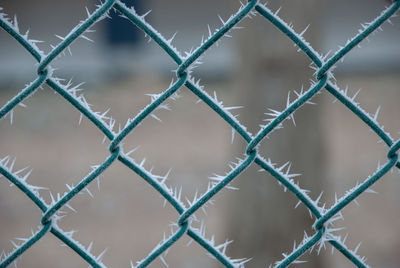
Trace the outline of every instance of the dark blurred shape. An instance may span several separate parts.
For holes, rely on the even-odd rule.
[[[113,9],[110,12],[111,20],[106,20],[107,23],[106,28],[106,34],[107,40],[111,46],[118,45],[128,45],[126,44],[136,45],[139,43],[140,37],[140,30],[136,27],[128,20],[120,16],[120,13]],[[143,11],[144,5],[142,0],[125,0],[121,2],[123,2],[129,7],[134,7],[137,13],[141,14]]]

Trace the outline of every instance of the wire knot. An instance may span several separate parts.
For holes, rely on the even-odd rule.
[[[178,219],[178,223],[179,227],[181,227],[185,225],[186,224],[188,224],[188,221],[189,217],[181,217]]]
[[[37,74],[42,77],[46,77],[46,80],[49,74],[49,70],[45,68],[45,65],[43,68],[39,68],[41,67],[39,63],[38,71],[37,69]]]
[[[112,154],[114,154],[117,150],[119,153],[120,147],[120,143],[118,142],[114,142],[115,140],[115,139],[111,141],[109,148],[109,152]]]
[[[400,148],[400,138],[398,141],[393,144],[390,148],[390,149],[387,154],[387,156],[389,159],[393,159],[397,154]]]
[[[50,223],[51,224],[53,219],[50,217],[54,214],[51,214],[51,215],[47,213],[47,210],[43,215],[41,219],[41,224],[45,226],[46,225]]]
[[[254,147],[258,146],[257,145],[250,147],[249,145],[246,150],[246,155],[250,155],[257,154],[257,149]]]
[[[321,218],[317,219],[317,220],[313,226],[314,230],[318,231],[322,230],[324,233],[325,229],[325,225],[324,225],[325,223],[328,219],[324,221],[322,221],[322,218]]]
[[[179,227],[183,228],[189,226],[191,220],[190,217],[193,213],[194,212],[190,212],[187,210],[181,214],[179,219],[178,220],[177,225],[178,223]]]
[[[41,76],[45,74],[48,75],[48,68],[47,70],[48,63],[44,61],[41,61],[39,64],[39,65],[37,69],[37,73],[40,77]]]
[[[327,76],[327,73],[329,69],[328,70],[327,65],[323,65],[317,72],[316,77],[318,81],[322,79],[326,74]]]
[[[177,77],[180,78],[181,78],[187,74],[186,70],[186,66],[183,65],[185,64],[181,64],[181,66],[180,64],[176,72],[177,73]]]

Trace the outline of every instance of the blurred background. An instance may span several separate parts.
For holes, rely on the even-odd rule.
[[[386,163],[387,148],[364,123],[325,90],[311,100],[315,105],[306,104],[295,113],[295,124],[289,120],[262,142],[258,152],[280,166],[290,160],[292,173],[303,174],[297,178],[302,188],[309,189],[314,200],[323,192],[321,200],[328,207],[349,189],[375,171],[379,163]],[[210,94],[216,94],[225,106],[244,106],[231,112],[255,135],[272,109],[282,111],[289,95],[292,101],[303,86],[306,91],[315,75],[310,60],[264,18],[258,15],[239,24],[243,29],[235,30],[204,54],[201,65],[192,72]],[[79,38],[71,45],[72,56],[67,52],[52,62],[56,77],[71,79],[74,85],[84,82],[85,96],[94,111],[107,111],[122,126],[151,101],[147,94],[159,94],[168,87],[177,67],[171,58],[132,24],[111,10],[111,19],[102,20],[92,28],[97,31],[86,35],[94,42]],[[12,124],[9,115],[0,122],[0,157],[16,157],[15,170],[28,166],[33,170],[28,180],[31,184],[46,187],[40,194],[50,203],[50,191],[54,196],[67,190],[65,184],[76,184],[91,171],[91,166],[101,164],[108,155],[108,140],[104,144],[102,133],[85,118],[79,125],[80,113],[49,87],[45,86],[14,109]],[[183,196],[190,200],[207,189],[208,177],[229,171],[229,163],[244,155],[246,144],[238,134],[232,139],[232,131],[228,124],[186,88],[182,88],[178,100],[167,99],[170,110],[160,110],[155,113],[162,122],[149,117],[128,136],[124,143],[125,150],[137,148],[130,156],[139,162],[146,157],[145,167],[160,175],[168,174],[168,185],[182,187]],[[92,182],[89,187],[90,194],[76,196],[70,203],[76,212],[71,211],[58,223],[64,231],[77,230],[73,237],[87,247],[93,241],[92,252],[97,255],[107,248],[103,261],[109,267],[129,267],[130,259],[134,263],[146,257],[179,218],[178,214],[150,185],[119,162],[115,162],[100,178],[100,183]],[[206,214],[200,211],[196,215],[205,222],[208,239],[214,234],[217,244],[233,239],[227,250],[227,255],[233,258],[252,258],[245,267],[266,267],[283,258],[281,253],[292,251],[293,241],[300,242],[305,230],[310,236],[314,220],[303,205],[295,209],[298,199],[280,186],[273,177],[253,164],[231,184],[241,190],[224,189],[216,195]],[[341,88],[349,88],[349,96],[361,89],[356,101],[371,115],[380,107],[378,120],[396,141],[399,137],[400,125],[400,18],[394,17],[377,32],[361,43],[361,48],[354,48],[335,69],[336,81]],[[343,210],[344,220],[336,223],[335,227],[345,227],[336,234],[344,236],[348,233],[347,244],[352,249],[362,242],[358,254],[367,257],[367,263],[373,267],[393,268],[400,266],[400,216],[400,174],[395,171],[386,175],[372,187],[378,194],[365,193]],[[300,32],[310,25],[304,36],[320,54],[334,52],[358,31],[360,24],[373,20],[391,2],[382,0],[298,1],[273,0],[267,4],[274,11],[281,7],[280,16]],[[124,0],[128,6],[133,6],[140,15],[152,10],[145,19],[168,39],[176,33],[173,43],[181,53],[197,47],[209,31],[222,26],[218,15],[225,21],[240,8],[240,1]],[[0,6],[12,19],[16,14],[21,33],[29,30],[29,38],[45,41],[37,45],[46,53],[61,41],[55,35],[64,36],[86,16],[85,6],[92,12],[97,2],[92,0],[68,1],[14,1],[0,0]],[[0,253],[12,251],[15,238],[28,236],[40,223],[41,213],[24,194],[2,177],[0,183]],[[2,29],[0,35],[0,107],[36,78],[37,62],[12,38]],[[88,267],[83,260],[51,234],[47,234],[18,260],[19,267]],[[200,246],[185,236],[172,247],[164,258],[170,267],[222,267]],[[354,267],[345,257],[329,247],[318,255],[315,250],[300,259],[309,261],[298,267]],[[158,258],[150,267],[165,267]]]

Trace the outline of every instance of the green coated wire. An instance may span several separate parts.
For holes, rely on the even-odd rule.
[[[175,48],[145,20],[144,16],[140,16],[131,8],[126,7],[121,1],[108,0],[70,32],[49,54],[44,55],[6,19],[0,16],[0,26],[23,46],[40,63],[37,69],[38,77],[0,109],[0,119],[4,117],[38,88],[45,83],[55,90],[93,123],[110,141],[109,149],[110,155],[104,162],[90,173],[77,185],[53,204],[48,205],[15,174],[0,164],[0,173],[29,197],[43,212],[41,229],[5,258],[0,264],[0,268],[6,267],[13,262],[48,232],[52,233],[78,254],[93,267],[106,267],[103,263],[97,259],[57,226],[55,219],[58,211],[95,179],[117,159],[145,180],[169,202],[180,215],[177,224],[179,228],[171,237],[162,241],[146,258],[139,262],[137,267],[144,268],[150,264],[185,234],[194,240],[226,267],[244,266],[228,257],[200,234],[191,224],[190,217],[199,209],[254,162],[273,176],[303,203],[317,219],[314,225],[316,232],[312,237],[305,239],[301,245],[281,261],[277,263],[277,267],[285,267],[296,262],[300,256],[311,249],[324,238],[329,229],[325,225],[339,212],[395,166],[400,167],[398,160],[398,152],[400,148],[400,140],[396,142],[363,110],[331,82],[331,68],[351,50],[392,16],[400,7],[400,1],[396,1],[343,47],[325,62],[311,46],[286,23],[264,5],[259,4],[257,0],[249,1],[221,27],[187,57],[183,58]],[[255,11],[264,17],[291,39],[311,60],[319,68],[316,74],[317,82],[267,125],[261,128],[257,135],[253,137],[240,122],[203,90],[190,75],[190,68],[209,48],[215,44],[230,30],[247,16]],[[176,71],[177,81],[147,106],[120,132],[116,133],[84,103],[71,94],[53,75],[49,64],[75,40],[106,14],[113,7],[132,22],[160,46],[179,65]],[[377,134],[389,148],[387,155],[389,161],[329,209],[323,210],[308,196],[306,191],[300,187],[271,163],[260,156],[257,147],[264,138],[323,88],[327,90],[353,112]],[[247,142],[246,157],[221,180],[187,208],[177,197],[140,165],[123,153],[122,142],[136,127],[167,99],[184,85],[220,116]],[[339,238],[330,236],[327,240],[357,267],[367,267],[363,260],[346,246]]]

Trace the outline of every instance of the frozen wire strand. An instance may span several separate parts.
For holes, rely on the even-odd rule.
[[[61,204],[62,203],[58,203],[57,205]],[[86,108],[88,108],[87,106]],[[110,134],[109,136],[111,136]],[[67,196],[67,198],[68,198],[68,197]]]
[[[329,209],[322,217],[318,219],[314,226],[317,229],[321,228],[321,227],[327,220],[333,216],[342,209],[349,203],[354,200],[374,183],[378,180],[385,174],[393,167],[394,167],[398,159],[397,154],[396,157],[392,158],[381,168],[372,175],[367,178],[364,182],[350,190]]]
[[[14,98],[22,101],[24,99],[30,95],[37,87],[41,86],[42,80],[46,80],[46,83],[62,96],[74,106],[83,114],[95,124],[109,139],[113,139],[114,136],[112,131],[108,129],[107,124],[97,119],[91,111],[89,105],[84,98],[76,98],[66,90],[62,84],[60,84],[61,79],[57,78],[52,78],[48,71],[45,69],[40,75],[40,77],[33,82],[24,92],[24,90]],[[4,21],[0,15],[0,26],[9,33],[13,37],[23,46],[27,49],[39,63],[45,55],[39,50],[38,50],[36,45],[28,40],[26,36],[20,35],[15,27],[9,25],[6,20]],[[0,119],[16,106],[18,103],[15,101],[9,101],[0,111]],[[1,14],[4,18],[4,13],[0,13]]]
[[[355,113],[366,123],[386,142],[388,146],[391,146],[393,142],[389,134],[383,131],[383,127],[380,127],[376,120],[377,113],[372,120],[368,113],[362,110],[354,100],[354,98],[347,98],[347,90],[344,95],[340,93],[340,89],[328,82],[327,86],[327,90],[340,100],[350,109]],[[322,64],[317,54],[314,53],[312,47],[300,36],[294,32],[294,30],[280,19],[273,15],[269,9],[264,6],[257,6],[259,12],[268,19],[283,32],[294,42],[299,45],[306,54],[319,66]],[[388,8],[381,13],[381,16],[386,15],[384,16],[390,17],[399,7],[399,5],[394,5],[394,4]],[[375,29],[385,21],[376,19],[374,21],[368,24],[370,29]],[[357,36],[352,39],[360,41],[361,42],[363,38]],[[400,166],[398,162],[397,166]],[[359,33],[360,36],[362,33]]]
[[[28,40],[28,33],[22,36],[18,35],[18,28],[11,24],[6,20],[2,23],[3,28],[7,31],[15,38],[39,61],[44,57],[43,52],[38,49],[36,45],[39,41],[35,40]],[[27,88],[22,91],[12,100],[3,107],[0,111],[0,120],[9,110],[12,117],[12,108],[17,104],[19,99],[21,101],[30,95],[31,95],[34,90],[41,85],[44,80],[48,75],[48,73],[45,69],[42,74],[32,83]],[[5,13],[0,13],[1,17],[5,17]],[[57,82],[62,79],[53,78]],[[64,41],[66,38],[60,38]],[[69,44],[65,45],[69,48]],[[74,91],[73,94],[74,96],[76,91]],[[72,88],[76,90],[76,87]],[[96,17],[96,14],[93,16]]]
[[[288,27],[286,23],[281,20],[280,21],[276,19],[276,16],[272,16],[268,9],[261,7],[258,11],[273,23],[281,30],[291,38],[295,43],[299,45],[306,54],[318,65],[320,65],[318,54],[313,53],[311,48],[308,44],[303,41],[301,35],[300,38],[295,34],[291,27]],[[360,118],[375,130],[379,136],[385,138],[389,146],[391,146],[392,142],[390,138],[385,134],[387,133],[381,133],[382,131],[380,127],[376,124],[371,124],[372,120],[368,120],[368,114],[357,108],[353,98],[350,103],[351,105],[346,105],[354,112],[358,112],[359,117],[365,116],[365,118]],[[394,11],[398,9],[398,5],[396,8],[393,4],[392,10],[388,9],[389,13]],[[376,116],[374,117],[375,121],[376,121]],[[358,38],[353,38],[356,39]]]
[[[135,165],[127,158],[122,161],[131,168],[147,181],[163,195],[178,211],[182,216],[189,215],[189,216],[194,213],[194,211],[186,210],[183,214],[183,207],[180,203],[180,200],[173,197],[171,195],[168,191],[165,190],[163,186],[156,183],[155,180],[152,180],[150,175],[142,168],[139,168]],[[175,235],[168,240],[162,241],[159,247],[155,248],[151,254],[142,262],[140,262],[138,267],[143,267],[149,263],[164,251],[171,245],[170,240],[174,240]],[[218,190],[215,188],[221,189],[224,187],[221,185],[225,183],[222,182],[204,195],[209,197],[206,198],[211,198]],[[225,259],[216,253],[215,251],[209,252],[219,259]],[[201,241],[201,245],[205,246],[204,245],[206,242],[197,237],[197,241]],[[182,227],[188,222],[184,222],[187,218],[182,221]],[[209,245],[205,247],[207,250],[211,250]],[[180,232],[176,234],[180,237]],[[150,262],[146,261],[150,257]],[[232,265],[227,267],[233,267]],[[235,172],[240,172],[239,170]]]
[[[177,53],[173,47],[171,47],[159,33],[153,30],[151,26],[146,23],[143,18],[139,17],[139,19],[137,13],[133,13],[121,4],[117,3],[117,8],[122,14],[128,18],[133,22],[154,40],[179,64],[183,63],[182,62],[181,56]],[[202,99],[204,100],[206,93],[202,90],[198,84],[197,85],[190,81],[186,81],[185,85],[192,91]],[[232,116],[230,117],[225,115],[222,117],[238,131],[238,123],[237,119]],[[220,107],[211,101],[209,96],[205,101],[215,110],[221,115],[221,111]],[[242,136],[248,136],[246,132],[240,131],[243,127],[239,131]],[[235,27],[232,24],[231,27]]]
[[[113,135],[108,135],[111,136]]]
[[[103,4],[98,6],[98,9],[91,14],[88,18],[84,20],[71,30],[69,34],[44,58],[40,62],[38,68],[38,74],[41,74],[46,68],[49,63],[66,48],[74,41],[79,37],[95,23],[106,15],[108,11],[112,6],[116,0],[108,0]]]
[[[209,200],[218,192],[234,179],[250,165],[254,160],[256,156],[256,152],[254,152],[244,160],[237,168],[233,170],[222,180],[214,187],[201,196],[192,206],[183,213],[181,215],[178,221],[178,224],[182,224],[197,210]]]
[[[94,267],[104,267],[101,263],[99,264],[93,256],[83,248],[79,244],[77,241],[72,241],[70,237],[63,232],[60,228],[58,228],[55,221],[51,220],[41,226],[39,231],[35,233],[32,232],[32,236],[26,239],[22,239],[23,244],[19,245],[15,244],[14,251],[5,256],[4,260],[1,260],[0,266],[1,268],[6,267],[13,262],[28,249],[40,239],[49,231],[51,232],[69,246],[89,263]],[[44,213],[49,210],[49,208],[41,197],[37,193],[37,191],[40,187],[30,185],[26,183],[26,176],[20,178],[17,174],[22,171],[12,172],[13,163],[7,168],[7,156],[0,161],[0,173],[15,185],[31,199],[40,209]]]
[[[146,180],[148,182],[166,198],[175,208],[182,216],[184,211],[184,206],[179,199],[175,197],[167,190],[162,185],[158,184],[155,180],[151,179],[151,175],[141,167],[139,167],[133,163],[134,162],[126,157],[120,160],[125,164]],[[153,260],[162,254],[166,250],[178,239],[183,235],[186,231],[181,232],[188,223],[187,221],[182,223],[180,231],[175,234],[167,240],[163,240],[150,254],[147,258],[140,262],[139,262],[137,267],[144,267],[150,263]],[[208,251],[219,260],[223,263],[226,263],[227,267],[234,267],[229,261],[227,261],[225,256],[223,256],[203,239],[194,234],[190,233],[190,228],[186,233],[193,238],[198,242]],[[214,191],[213,195],[216,193]]]
[[[200,227],[196,228],[192,227],[189,231],[189,236],[193,237],[189,243],[194,240],[198,241],[201,244],[206,243],[214,249],[210,252],[209,250],[209,255],[213,258],[221,258],[225,260],[227,267],[232,267],[232,264],[234,265],[233,267],[243,267],[244,264],[252,259],[240,258],[242,259],[232,259],[226,255],[226,250],[229,244],[233,242],[232,240],[227,240],[223,243],[217,245],[214,236],[211,236],[211,239],[206,238],[206,228],[203,220]]]
[[[217,100],[213,101],[213,99],[204,92],[202,92],[202,88],[199,87],[199,85],[194,85],[190,83],[191,82],[187,80],[185,83],[189,88],[189,89],[197,95],[203,100],[227,121],[228,121],[228,123],[232,125],[235,130],[239,132],[244,139],[249,142],[252,140],[251,134],[248,133],[242,125],[235,120],[235,117],[228,113],[228,109],[223,109],[220,104]],[[181,69],[188,69],[182,67],[181,60],[170,46],[171,41],[167,40],[160,38],[161,34],[157,36],[157,32],[155,31],[156,30],[152,31],[148,24],[144,21],[144,16],[143,16],[141,21],[145,29],[146,33],[150,32],[150,36],[154,37],[159,39],[158,42],[161,46],[166,45],[163,47],[168,53],[169,51],[170,56],[174,58],[180,66]],[[88,112],[86,113],[82,112],[94,123],[105,132],[106,136],[111,140],[115,139],[114,138],[113,132],[103,125],[101,120],[98,120],[97,116],[93,117],[95,118],[90,118],[90,114],[94,112],[89,111],[90,107],[84,107],[87,105],[81,105],[81,103],[75,103],[73,102],[73,98],[70,97],[72,96],[63,96],[68,100],[77,108],[82,111],[82,110]],[[53,49],[54,50],[63,46],[66,46],[60,50],[60,54],[66,47],[67,49],[72,42],[72,41],[76,39],[77,38],[71,38],[71,36],[67,36],[67,37],[63,39],[59,46]],[[250,14],[241,13],[245,8],[249,7],[249,2],[248,5],[242,5],[242,10],[239,11],[238,16],[232,16],[231,18],[235,19],[236,18],[234,17],[239,18],[237,22],[236,23],[240,20],[240,16],[252,14],[251,9],[250,7],[248,11],[249,13]],[[395,158],[395,154],[398,149],[400,143],[398,141],[390,150],[388,154],[391,158]],[[83,32],[91,26],[90,23],[86,25],[85,26],[85,22],[83,22],[77,26],[74,30],[83,29]],[[17,40],[21,39],[18,35],[19,30],[17,21],[15,18],[13,26],[17,29],[14,32],[14,36]],[[192,58],[192,63],[196,62],[203,52],[198,52],[200,53],[197,57],[193,57],[193,54],[187,58],[185,62],[189,65],[187,66],[188,68],[191,63],[187,63],[188,59]],[[203,47],[205,51],[211,44],[208,46],[207,42],[212,43],[210,40],[214,39],[210,35],[210,39],[200,46],[196,51],[198,51]],[[224,35],[224,31],[226,30],[226,32],[231,28],[227,27],[221,31],[220,31],[213,35],[215,35],[219,34]],[[22,40],[19,40],[22,45],[25,45],[29,48],[34,46],[30,46],[30,44],[26,45],[25,39],[24,41],[22,37]],[[102,17],[105,13],[104,13],[99,16],[98,15],[102,12],[98,12],[97,14],[91,16],[93,17],[98,16],[98,18]],[[43,74],[46,70],[43,69],[46,67],[42,67],[42,71],[39,67],[38,72]],[[292,181],[288,180],[286,179],[288,178],[283,177],[283,182],[287,181],[289,186]],[[256,162],[262,162],[260,158],[257,155]],[[131,16],[129,19],[135,18],[136,17],[129,12]],[[309,54],[312,56],[313,55],[313,51],[311,49]],[[58,53],[54,53],[53,58],[57,57]],[[35,57],[35,51],[30,51]],[[332,73],[328,72],[328,76],[331,77]],[[115,147],[110,147],[110,148],[114,150],[118,148]],[[214,41],[217,42],[219,38],[215,38]],[[179,72],[179,67],[177,74],[181,75],[181,72]],[[99,10],[105,6],[99,6]],[[47,65],[45,64],[41,62],[42,66],[43,66]],[[52,56],[49,56],[51,53],[47,56],[47,59]],[[93,21],[93,24],[96,20],[96,17]],[[37,57],[40,59],[37,59],[39,62],[41,57]],[[61,93],[59,94],[63,93],[62,87],[61,89]],[[13,35],[13,31],[11,31],[11,35]],[[252,4],[256,3],[255,1],[250,4]],[[88,17],[90,16],[89,11],[88,13]],[[48,59],[48,64],[51,60],[53,59],[49,60]],[[309,243],[308,242],[304,245],[308,245]],[[100,115],[100,119],[105,119],[101,117]],[[111,3],[111,1],[110,1],[106,3]],[[74,91],[72,95],[75,95]],[[274,171],[274,168],[270,169]],[[300,193],[305,195],[306,197],[305,193]],[[210,248],[209,252],[212,251]],[[234,22],[231,26],[235,24]],[[4,29],[7,25],[3,27]],[[89,17],[88,20],[91,19]],[[67,40],[69,37],[69,41]],[[121,157],[120,155],[117,157]],[[306,199],[303,200],[307,200],[307,197]],[[192,86],[192,88],[189,87]],[[312,204],[312,202],[309,203]],[[207,242],[206,245],[207,247]],[[296,261],[295,259],[294,262]]]
[[[187,78],[187,74],[181,77],[168,89],[155,100],[147,106],[121,131],[119,133],[111,142],[109,147],[111,152],[116,148],[127,135],[131,133],[136,126],[137,126],[150,114],[169,97],[172,95],[183,85]]]
[[[320,68],[317,74],[317,78],[319,78],[333,66],[336,62],[342,58],[351,50],[356,46],[363,40],[382,25],[386,21],[400,8],[400,1],[394,1],[391,5],[381,12],[381,14],[377,16],[374,20],[370,22],[365,24],[359,31],[358,35],[347,41],[344,47],[340,49]]]
[[[310,90],[305,93],[304,95],[300,95],[298,99],[289,105],[283,112],[273,111],[272,115],[274,118],[270,122],[270,123],[264,126],[261,126],[259,133],[256,136],[248,145],[246,151],[247,154],[254,150],[255,147],[270,133],[278,128],[281,128],[281,124],[284,120],[292,118],[294,112],[307,102],[319,91],[323,88],[327,81],[327,77],[326,76],[320,80],[317,84],[313,84]]]
[[[307,54],[310,58],[318,67],[322,67],[323,60],[320,60],[321,57],[301,35],[297,34],[294,30],[275,14],[274,14],[265,6],[259,5],[255,8],[258,12],[269,20],[279,29],[284,33]],[[391,146],[393,142],[388,133],[385,133],[377,123],[369,117],[368,113],[361,109],[355,101],[347,97],[347,94],[342,94],[340,89],[334,84],[328,81],[326,87],[327,90],[344,104],[377,133],[385,142],[389,146]],[[387,16],[393,15],[394,13],[400,6],[399,2],[397,0],[397,4],[392,4],[392,6],[383,11],[381,15],[385,14]],[[375,29],[385,21],[375,19],[374,22],[369,24],[371,29]],[[360,34],[352,39],[361,43],[363,35]]]
[[[178,52],[175,51],[165,40],[157,31],[153,31],[153,28],[139,16],[135,13],[133,13],[122,4],[117,1],[116,7],[122,14],[128,18],[147,34],[158,44],[171,56],[178,65],[182,64],[182,59]],[[201,86],[195,83],[193,79],[190,77],[185,83],[185,84],[190,90],[206,103],[229,123],[245,140],[249,141],[251,138],[245,129],[245,127],[240,124],[236,118],[232,116],[228,116],[213,100],[205,91],[203,91]],[[232,24],[231,27],[235,27]]]
[[[29,84],[15,96],[4,105],[0,110],[0,119],[1,119],[9,113],[10,113],[10,118],[14,107],[33,94],[36,89],[43,84],[47,76],[47,71],[46,73],[42,75],[37,78],[32,82]]]
[[[134,21],[135,21],[135,17],[134,15],[132,19],[132,13],[131,15],[128,11],[128,14],[126,13],[123,14],[126,16]],[[160,39],[160,36],[156,36],[158,35],[154,36],[155,39],[158,43],[163,41],[161,37]],[[168,49],[168,46],[166,49],[167,52],[172,53],[170,52],[174,50],[172,49]],[[145,29],[143,30],[147,33],[149,32],[145,31],[149,29],[145,27],[144,27]],[[139,20],[138,23],[139,21],[139,27],[142,21]],[[176,54],[175,57],[176,58],[180,59],[179,58]],[[161,43],[161,45],[165,45],[165,43]],[[124,12],[124,10],[121,11]],[[144,26],[146,25],[141,25]],[[210,99],[209,97],[208,99]]]
[[[43,235],[48,231],[44,229],[42,229],[46,231],[38,233],[38,236],[34,237],[30,240],[20,247],[20,250],[15,252],[17,254],[14,254],[0,265],[0,267],[4,267],[8,265],[9,261],[11,261],[20,255],[21,253],[27,249],[34,243]],[[95,267],[103,267],[98,264],[84,252],[78,248],[77,248],[75,243],[68,243],[72,249],[73,249],[86,260]],[[16,38],[20,43],[28,48],[33,56],[39,61],[40,61],[40,54],[36,53],[35,46],[34,46],[25,40],[21,37],[17,38]],[[88,104],[87,107],[82,106],[76,99],[70,98],[73,102],[74,106],[78,106],[76,104],[80,104],[77,108],[84,111],[84,112],[88,111],[84,108],[88,108]],[[64,93],[63,89],[57,84],[57,80],[53,81],[50,80],[50,82],[53,82],[53,88],[60,89],[62,89],[58,92]],[[97,121],[99,120],[96,120],[101,129],[105,130],[103,129],[109,130],[101,124],[102,123]],[[59,238],[63,240],[64,239],[64,243],[65,242],[69,240],[65,238],[61,235],[63,234],[58,233]],[[30,195],[31,195],[29,191],[26,191],[26,189],[22,189],[27,195],[31,197]],[[14,37],[19,35],[14,31],[10,32],[15,34],[14,35],[12,34]],[[44,71],[46,72],[40,76],[43,77],[47,76],[47,71]],[[106,135],[107,134],[112,137],[111,133],[106,131]],[[39,205],[40,207],[40,203],[38,204],[38,200],[32,200]],[[44,207],[40,208],[45,212]],[[49,226],[50,223],[49,223],[44,226]],[[2,109],[3,112],[7,109]],[[57,233],[54,234],[57,236]],[[0,26],[4,26],[3,24]],[[89,112],[89,116],[90,118],[90,114]],[[1,19],[0,21],[3,22]]]
[[[177,73],[178,76],[181,76],[186,69],[197,59],[210,47],[215,43],[222,37],[239,22],[246,16],[250,13],[251,15],[251,10],[256,4],[258,0],[250,0],[246,5],[242,4],[241,7],[237,13],[227,20],[225,24],[212,35],[210,35],[208,40],[203,43],[187,58],[185,60],[178,68]]]

